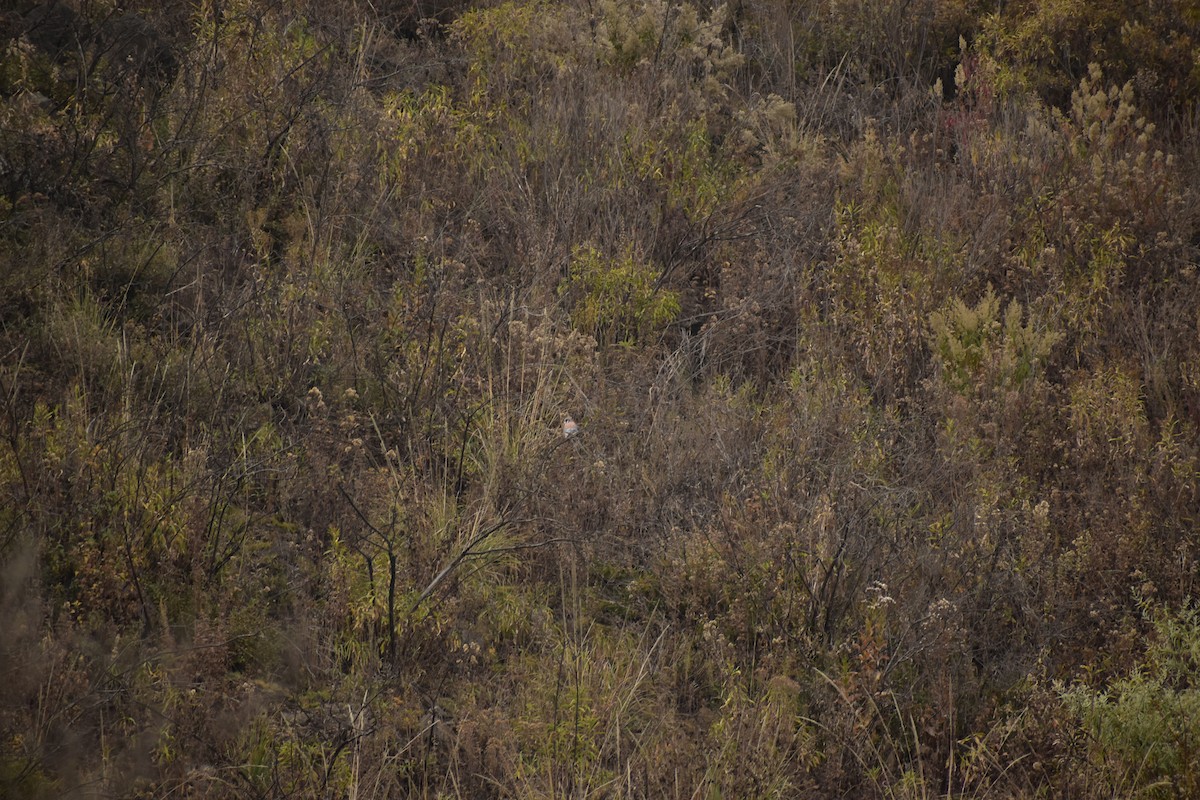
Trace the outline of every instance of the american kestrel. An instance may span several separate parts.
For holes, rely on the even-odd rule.
[[[571,416],[567,414],[564,418],[562,427],[564,438],[571,438],[579,433],[579,426]]]

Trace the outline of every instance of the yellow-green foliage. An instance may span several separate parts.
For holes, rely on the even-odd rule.
[[[1018,388],[1042,367],[1060,336],[1053,330],[1039,329],[1032,320],[1024,324],[1025,311],[1018,301],[1010,300],[1001,316],[1000,301],[990,287],[974,308],[955,297],[948,308],[934,313],[930,320],[932,343],[948,382],[959,391],[969,393],[985,381],[996,388]]]
[[[1193,604],[1172,612],[1161,608],[1154,614],[1152,638],[1140,663],[1126,676],[1114,679],[1103,686],[1092,686],[1082,682],[1061,689],[1061,699],[1088,738],[1088,747],[1108,788],[1115,793],[1159,798],[1188,797],[1200,790],[1200,772],[1195,759],[1196,743],[1200,735],[1200,615]]]
[[[658,287],[658,275],[651,265],[641,261],[630,251],[615,259],[609,259],[598,249],[589,245],[575,249],[570,263],[568,278],[560,285],[559,293],[572,302],[572,322],[577,331],[594,337],[598,342],[631,345],[674,319],[680,311],[676,294]]]
[[[619,68],[626,70],[664,60],[679,63],[689,69],[701,82],[702,89],[711,95],[723,92],[720,82],[734,68],[742,63],[743,57],[724,37],[725,29],[733,12],[728,4],[717,5],[704,17],[703,12],[690,2],[672,6],[662,0],[606,0],[600,4],[602,22],[597,32],[601,51]]]
[[[670,125],[662,132],[666,138],[662,140],[648,139],[640,142],[640,150],[629,153],[635,173],[640,177],[662,185],[670,206],[683,209],[689,219],[700,221],[712,215],[721,205],[734,199],[739,190],[736,172],[732,164],[723,163],[719,154],[715,153],[704,120],[699,119],[680,126]]]
[[[18,3],[0,18],[0,796],[151,796],[580,798],[1193,796],[1195,543],[1200,477],[1200,246],[1196,3],[910,0],[701,4],[668,0],[132,3]],[[1140,601],[1175,612],[1145,623]]]
[[[492,101],[505,101],[504,93],[521,89],[533,92],[539,82],[553,79],[561,73],[574,67],[590,50],[579,42],[581,20],[569,8],[551,3],[510,1],[494,7],[470,10],[454,23],[453,36],[466,48],[473,77],[481,88],[494,93]]]
[[[856,183],[852,197],[835,206],[836,256],[827,277],[835,309],[830,319],[842,330],[847,344],[852,343],[862,358],[855,359],[881,388],[910,380],[917,363],[911,358],[920,348],[930,303],[940,294],[945,276],[955,268],[958,255],[941,240],[941,233],[913,230],[905,221],[912,215],[904,187],[897,181],[897,153],[887,153],[872,131],[867,133],[853,172],[846,177]]]
[[[1070,427],[1080,451],[1096,461],[1113,463],[1114,457],[1128,458],[1150,446],[1149,427],[1142,395],[1142,386],[1128,370],[1114,367],[1083,375],[1071,386],[1069,412]]]
[[[1009,13],[990,14],[981,19],[986,44],[1005,65],[1016,86],[1027,87],[1058,103],[1065,103],[1075,82],[1093,61],[1127,79],[1137,76],[1156,92],[1171,86],[1166,95],[1188,103],[1199,89],[1195,45],[1200,19],[1200,7],[1192,0],[1161,6],[1118,0],[1085,3],[1078,0],[1053,0],[1049,2],[1015,4]]]

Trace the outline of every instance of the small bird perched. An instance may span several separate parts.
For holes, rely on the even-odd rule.
[[[564,418],[562,427],[564,438],[571,438],[579,433],[579,426],[571,416],[567,414]]]

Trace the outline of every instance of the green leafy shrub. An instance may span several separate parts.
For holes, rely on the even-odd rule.
[[[1024,312],[1019,301],[1010,300],[1001,317],[999,300],[990,287],[976,306],[970,307],[955,297],[948,309],[933,313],[930,323],[933,348],[951,384],[960,391],[969,391],[984,381],[997,389],[1017,389],[1044,365],[1060,335],[1050,330],[1037,330],[1033,322],[1023,325]]]
[[[663,289],[657,284],[659,276],[651,265],[643,262],[630,251],[615,259],[609,260],[596,247],[584,246],[576,249],[570,262],[568,278],[560,285],[559,292],[572,303],[572,321],[577,331],[593,337],[598,343],[632,345],[675,318],[679,311],[679,302],[674,293]]]
[[[1051,2],[1021,2],[1010,4],[1002,11],[982,18],[983,37],[1014,78],[1060,108],[1066,105],[1076,82],[1085,76],[1093,62],[1122,81],[1137,80],[1140,90],[1152,96],[1151,106],[1161,112],[1193,103],[1199,88],[1195,46],[1200,28],[1200,8],[1192,0],[1155,7],[1123,0],[1083,3],[1072,0],[1055,0]]]
[[[1192,797],[1200,790],[1197,750],[1200,746],[1200,609],[1192,602],[1174,612],[1159,610],[1153,617],[1154,634],[1140,663],[1127,676],[1113,679],[1100,689],[1083,682],[1062,689],[1061,700],[1088,736],[1089,761],[1083,769],[1094,770],[1113,793],[1151,797]]]

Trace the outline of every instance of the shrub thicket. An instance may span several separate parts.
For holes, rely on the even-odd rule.
[[[0,796],[19,797],[878,797],[1195,795],[1200,371],[1196,3],[977,3],[958,0],[698,3],[687,0],[166,4],[55,0],[0,11]],[[582,433],[562,437],[568,413]]]

